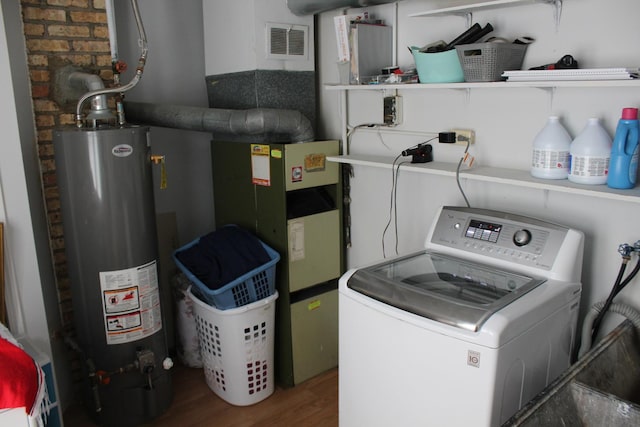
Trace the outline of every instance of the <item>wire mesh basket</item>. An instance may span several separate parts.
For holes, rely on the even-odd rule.
[[[528,45],[522,44],[495,42],[488,42],[486,43],[479,43],[456,46],[457,53],[464,73],[464,78],[466,82],[479,82],[500,81],[503,72],[509,70],[520,70],[522,66],[524,58]]]

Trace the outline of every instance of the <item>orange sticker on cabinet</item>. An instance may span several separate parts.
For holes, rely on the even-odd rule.
[[[324,170],[326,163],[326,155],[322,153],[316,154],[309,154],[305,156],[304,160],[304,164],[305,170],[309,172],[313,171]]]

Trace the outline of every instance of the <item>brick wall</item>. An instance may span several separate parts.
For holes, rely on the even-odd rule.
[[[64,250],[64,241],[58,189],[56,185],[55,164],[53,155],[52,132],[54,128],[74,124],[75,102],[68,105],[58,105],[52,98],[54,73],[57,68],[71,64],[89,73],[100,75],[108,86],[112,81],[113,77],[104,0],[21,0],[22,12],[33,103],[42,181],[47,213],[52,254],[56,277],[60,310],[64,333],[74,335],[71,300]],[[79,366],[73,368],[74,376],[79,376]]]

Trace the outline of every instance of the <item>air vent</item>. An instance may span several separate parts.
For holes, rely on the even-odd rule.
[[[267,58],[272,59],[307,59],[308,33],[308,26],[284,24],[267,23]]]

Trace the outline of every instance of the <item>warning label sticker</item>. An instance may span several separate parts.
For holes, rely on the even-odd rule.
[[[271,186],[270,173],[269,145],[255,144],[251,144],[251,155],[252,177],[252,183],[256,185],[267,186]]]
[[[130,330],[134,328],[139,328],[141,325],[141,318],[139,312],[129,313],[129,314],[113,316],[107,316],[107,331],[121,331]]]
[[[140,308],[139,302],[138,289],[137,287],[134,287],[121,290],[103,291],[105,300],[105,309],[106,313],[116,313]]]
[[[289,260],[293,262],[305,259],[305,228],[304,219],[297,219],[289,221],[288,225],[289,243],[288,241],[289,251]]]
[[[302,166],[293,166],[292,169],[291,174],[291,178],[292,182],[301,182],[303,178],[303,175]]]
[[[156,260],[141,266],[122,270],[99,272],[107,344],[120,344],[135,341],[149,336],[162,329],[162,324]]]

